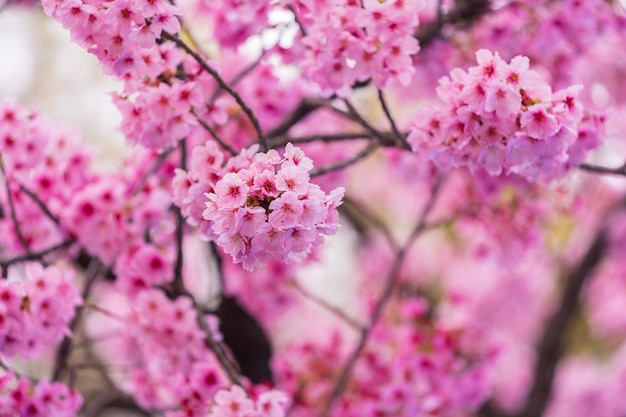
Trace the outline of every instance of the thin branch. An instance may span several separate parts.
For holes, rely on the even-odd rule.
[[[293,144],[302,143],[321,142],[330,143],[334,142],[355,140],[372,138],[372,134],[369,132],[340,132],[342,133],[328,134],[318,134],[288,138],[287,136],[283,137],[278,137],[274,140],[270,141],[272,142],[271,146],[274,148],[285,145],[289,142]]]
[[[456,7],[447,13],[442,15],[441,9],[438,7],[436,19],[426,24],[420,26],[418,31],[415,33],[415,37],[419,42],[422,49],[426,48],[429,45],[436,39],[441,37],[442,29],[448,24],[469,26],[484,14],[490,11],[489,5],[491,0],[463,0],[456,2]]]
[[[57,244],[37,252],[32,252],[22,255],[11,258],[6,260],[0,261],[0,266],[3,271],[3,276],[8,267],[14,264],[30,261],[37,261],[42,259],[49,254],[58,250],[65,249],[69,247],[74,243],[74,239],[67,239]]]
[[[329,303],[325,300],[319,297],[308,292],[294,279],[291,283],[298,292],[308,299],[314,302],[318,305],[335,315],[357,330],[363,330],[364,326],[346,314],[344,311]]]
[[[614,168],[599,166],[591,164],[584,163],[578,166],[581,170],[593,173],[615,175],[626,176],[626,164],[619,167]]]
[[[378,98],[384,113],[400,146],[405,149],[409,149],[411,148],[406,139],[399,131],[385,99],[383,91],[379,89],[377,89],[378,94]]]
[[[349,119],[354,121],[363,127],[367,131],[371,133],[374,137],[378,139],[380,145],[387,146],[392,144],[397,145],[396,140],[391,140],[391,144],[387,137],[363,118],[357,110],[351,103],[349,100],[345,99],[343,101],[347,107],[348,112],[344,112],[338,109],[334,108],[333,109],[335,112]]]
[[[370,211],[362,204],[354,200],[348,196],[344,196],[343,203],[341,207],[345,207],[354,212],[368,221],[381,232],[393,250],[397,252],[400,248],[399,245],[391,233],[389,229],[380,218]]]
[[[175,240],[176,242],[176,257],[174,265],[172,286],[177,293],[183,289],[184,289],[183,276],[183,265],[184,259],[183,248],[184,234],[185,220],[182,214],[181,210],[178,206],[174,206],[174,210],[176,218]],[[186,169],[187,152],[186,139],[182,139],[179,143],[180,155],[180,160],[179,167],[184,170]]]
[[[131,194],[133,195],[141,191],[146,184],[149,178],[159,170],[169,156],[173,153],[176,148],[175,146],[172,146],[160,153],[154,161],[153,165],[147,173],[147,174],[142,176],[141,181],[135,186],[134,184]]]
[[[231,382],[243,388],[243,383],[237,367],[228,356],[222,345],[215,341],[212,331],[209,327],[204,318],[204,314],[202,306],[198,304],[192,296],[188,295],[192,301],[197,314],[197,321],[201,329],[205,335],[205,342],[213,352],[227,374]]]
[[[204,307],[196,301],[194,296],[185,288],[184,283],[181,279],[180,284],[173,287],[174,292],[172,296],[177,297],[183,296],[190,299],[196,313],[196,322],[205,335],[205,345],[215,354],[216,358],[228,376],[232,383],[240,386],[245,389],[244,385],[236,365],[229,357],[222,344],[216,341],[212,332],[205,319],[205,314]]]
[[[267,151],[269,147],[267,140],[261,128],[259,121],[253,112],[238,93],[232,88],[228,84],[219,74],[216,70],[211,67],[199,54],[192,49],[183,41],[177,37],[167,32],[163,31],[161,36],[162,38],[173,42],[196,60],[200,66],[216,80],[219,86],[231,95],[249,119],[257,133],[259,142],[263,151]]]
[[[81,417],[98,417],[104,409],[113,408],[128,410],[139,414],[145,417],[153,417],[153,411],[145,410],[138,405],[132,396],[127,395],[116,389],[112,390],[103,391],[103,392],[88,403],[81,411]]]
[[[236,86],[239,82],[253,71],[261,62],[265,55],[267,51],[264,49],[256,60],[250,64],[239,73],[231,80],[227,83],[232,87]],[[217,98],[223,93],[224,89],[220,87],[215,91],[209,100],[209,103],[214,103]]]
[[[353,369],[365,346],[371,331],[381,316],[384,308],[391,297],[395,285],[405,258],[418,236],[426,229],[427,225],[426,220],[433,207],[442,184],[442,179],[438,179],[433,185],[430,196],[423,209],[419,217],[417,224],[405,244],[398,252],[385,281],[385,286],[381,295],[374,307],[371,315],[369,325],[363,328],[357,346],[348,359],[343,367],[337,382],[326,403],[321,414],[322,417],[328,416],[333,406],[343,393],[350,377]]]
[[[55,356],[54,368],[52,374],[52,381],[59,381],[63,373],[67,368],[67,362],[72,350],[72,346],[74,339],[72,336],[65,336],[57,348]],[[81,295],[81,300],[86,300],[89,296],[97,277],[100,273],[101,265],[100,261],[94,258],[85,272],[86,280],[85,286]],[[69,326],[70,331],[74,333],[78,326],[82,318],[82,314],[85,308],[85,304],[78,306],[75,310],[75,315]]]
[[[208,243],[210,252],[213,257],[215,261],[215,265],[217,270],[217,275],[220,289],[218,295],[217,300],[221,300],[225,287],[224,273],[223,266],[223,261],[218,250],[218,247],[214,240]]]
[[[208,132],[209,132],[214,139],[222,148],[228,152],[233,156],[235,156],[238,154],[236,150],[225,142],[217,132],[217,131],[202,119],[200,117],[193,109],[191,113],[192,113],[200,125]]]
[[[283,122],[268,132],[267,137],[272,138],[284,135],[295,125],[316,110],[325,106],[330,102],[326,99],[320,99],[304,98],[298,105],[292,113],[287,116]]]
[[[28,244],[22,232],[18,221],[16,215],[12,192],[10,186],[9,179],[6,173],[4,165],[4,161],[2,155],[0,155],[0,170],[4,178],[6,191],[7,191],[7,197],[10,210],[11,219],[20,243],[25,251],[30,254],[30,249]]]
[[[353,157],[343,161],[313,170],[310,174],[311,177],[319,176],[327,173],[343,169],[367,157],[379,148],[381,146],[376,142],[371,140],[367,147]]]
[[[21,191],[31,198],[39,207],[46,216],[55,224],[60,227],[60,220],[51,212],[47,206],[37,195],[23,185],[21,183],[19,186]]]

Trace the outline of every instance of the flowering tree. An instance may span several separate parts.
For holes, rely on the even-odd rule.
[[[626,178],[626,165],[612,167],[612,159],[625,160],[626,60],[626,14],[619,0],[248,0],[42,0],[43,11],[69,31],[72,40],[99,59],[103,73],[123,84],[112,98],[123,118],[119,129],[133,148],[114,172],[98,171],[79,133],[9,99],[0,102],[0,360],[0,416],[104,416],[108,412],[171,417],[336,417],[457,416],[505,417],[626,416]],[[26,361],[48,371],[36,379],[23,365]],[[29,2],[8,0],[1,13],[18,6],[40,8]],[[314,291],[315,281],[332,282],[332,290]]]

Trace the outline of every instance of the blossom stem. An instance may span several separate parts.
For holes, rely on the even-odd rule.
[[[430,196],[423,209],[419,217],[417,224],[405,244],[397,253],[395,259],[385,280],[385,286],[381,295],[375,305],[372,312],[369,325],[362,329],[357,346],[347,360],[338,378],[335,386],[330,394],[321,414],[322,417],[327,417],[335,403],[344,392],[353,369],[365,346],[371,331],[381,316],[384,308],[390,299],[399,276],[399,273],[407,254],[416,240],[427,228],[427,224],[426,220],[433,207],[442,185],[444,179],[440,178],[433,185]]]
[[[220,76],[218,72],[214,69],[196,52],[192,49],[183,41],[177,37],[169,33],[164,31],[161,36],[167,40],[174,42],[178,46],[194,58],[199,65],[217,81],[218,85],[232,96],[249,119],[257,133],[259,142],[263,151],[267,151],[269,147],[267,140],[261,128],[259,121],[253,112],[238,93]]]

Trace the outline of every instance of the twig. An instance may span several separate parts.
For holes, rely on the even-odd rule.
[[[580,169],[588,172],[602,174],[608,174],[613,175],[626,176],[626,164],[619,167],[614,168],[606,167],[584,163],[578,166]]]
[[[57,244],[37,252],[30,252],[30,253],[14,257],[0,262],[0,266],[3,272],[3,276],[5,276],[6,271],[11,265],[23,262],[31,261],[40,260],[47,255],[58,250],[64,249],[69,247],[74,243],[74,239],[67,239]]]
[[[294,144],[301,143],[309,143],[318,141],[328,143],[353,140],[366,139],[373,137],[370,132],[340,132],[342,133],[328,134],[318,134],[303,136],[288,138],[290,137],[277,137],[276,140],[273,140],[271,146],[274,148],[285,145],[289,142]]]
[[[245,389],[236,365],[231,361],[221,344],[215,341],[211,330],[204,319],[204,314],[202,306],[198,304],[192,296],[188,295],[192,301],[197,314],[197,321],[201,329],[205,335],[205,342],[213,352],[227,374],[231,382]]]
[[[343,161],[334,164],[330,164],[324,167],[319,168],[311,171],[310,176],[313,177],[325,174],[331,172],[339,170],[347,167],[365,158],[377,150],[380,146],[377,142],[372,140],[369,143],[367,147],[353,157]]]
[[[0,155],[0,170],[4,178],[6,191],[7,191],[7,197],[9,205],[11,218],[12,222],[21,245],[26,252],[30,254],[30,249],[28,243],[25,238],[22,232],[18,221],[16,215],[14,203],[12,193],[10,186],[9,179],[7,175],[5,170],[3,157],[4,156]]]
[[[181,210],[178,206],[174,206],[174,210],[176,217],[175,239],[176,243],[176,257],[174,265],[172,286],[175,292],[179,292],[184,289],[183,276],[183,260],[184,262],[183,247],[185,220],[182,214]],[[180,162],[179,167],[184,170],[186,169],[187,152],[186,139],[182,139],[179,143],[180,155]]]
[[[60,221],[49,209],[45,203],[35,194],[30,190],[23,185],[21,183],[19,186],[21,191],[31,198],[40,208],[45,215],[54,223],[58,226],[61,227]]]
[[[566,286],[562,294],[558,308],[545,327],[537,348],[537,360],[535,364],[533,381],[525,406],[516,416],[521,417],[534,417],[543,415],[553,389],[553,382],[556,370],[565,349],[565,336],[571,320],[579,306],[579,298],[584,284],[591,275],[602,259],[606,248],[606,231],[602,227],[585,255],[580,262],[568,276]]]
[[[398,244],[388,228],[381,219],[371,212],[362,204],[354,200],[348,196],[344,196],[342,207],[346,207],[353,211],[371,223],[376,228],[381,231],[381,232],[393,250],[397,252],[400,248]]]
[[[388,139],[384,134],[374,127],[362,117],[355,107],[351,103],[349,100],[345,99],[343,101],[347,107],[348,111],[347,113],[335,108],[332,108],[335,112],[356,122],[378,139],[379,143],[384,146],[389,144]],[[394,145],[396,145],[395,141],[393,140],[390,142]]]
[[[71,352],[74,338],[71,336],[65,336],[56,350],[54,368],[52,374],[52,381],[59,381],[63,371],[67,369],[67,362]],[[81,297],[83,301],[87,299],[99,273],[101,268],[101,264],[100,261],[94,258],[85,272],[86,282]],[[69,326],[70,331],[74,333],[81,320],[85,305],[83,304],[75,308],[75,315]]]
[[[104,409],[111,408],[119,408],[132,411],[146,417],[153,417],[153,412],[151,411],[145,410],[138,405],[132,396],[127,395],[116,389],[104,391],[83,408],[80,415],[83,417],[94,417],[99,416]]]
[[[446,14],[442,14],[442,9],[438,6],[437,15],[436,19],[424,25],[421,25],[419,29],[415,34],[415,38],[419,41],[422,50],[429,45],[436,39],[440,37],[443,27],[447,24],[453,24],[457,25],[462,24],[469,25],[483,15],[490,11],[489,4],[491,0],[464,0],[456,2],[456,7]]]
[[[153,165],[147,173],[147,174],[142,176],[141,181],[137,185],[133,185],[130,192],[131,195],[141,191],[146,184],[148,180],[151,175],[156,173],[161,167],[168,157],[173,153],[176,148],[177,147],[173,146],[167,149],[159,154],[158,155],[153,164]]]
[[[205,130],[209,132],[214,139],[222,148],[228,152],[233,156],[237,156],[237,151],[232,147],[225,142],[217,132],[215,129],[214,129],[207,123],[202,119],[200,117],[193,109],[191,113],[195,116],[195,117],[198,122]]]
[[[264,49],[256,60],[246,67],[231,80],[227,83],[232,87],[236,86],[239,82],[254,70],[260,63],[264,57],[267,51]],[[214,103],[217,98],[221,95],[224,89],[218,87],[209,100],[209,103]]]
[[[416,226],[405,244],[398,252],[385,281],[385,286],[381,295],[373,309],[369,325],[363,328],[357,346],[348,359],[343,367],[337,382],[326,403],[321,414],[322,417],[327,417],[336,401],[339,399],[346,387],[353,369],[359,357],[365,346],[370,333],[382,314],[384,308],[391,297],[395,285],[405,258],[418,236],[427,228],[426,220],[433,207],[442,184],[442,179],[438,179],[433,185],[430,196],[423,209]]]
[[[300,292],[303,296],[312,301],[335,315],[357,330],[363,330],[364,326],[356,321],[356,320],[350,317],[342,310],[332,305],[325,300],[314,295],[310,293],[303,289],[301,285],[294,279],[291,283],[298,292]]]
[[[410,150],[411,148],[405,138],[400,132],[397,127],[397,126],[384,97],[383,91],[377,88],[378,94],[378,98],[384,113],[400,146],[405,149]]]
[[[197,61],[199,65],[217,81],[218,85],[232,96],[249,119],[257,133],[259,142],[263,151],[267,151],[269,147],[267,140],[262,130],[258,119],[249,107],[235,90],[229,86],[216,70],[211,67],[199,54],[192,49],[183,41],[177,37],[167,32],[163,31],[161,36],[162,38],[173,42],[190,55]]]
[[[323,107],[329,103],[329,100],[323,99],[318,99],[306,98],[301,101],[293,112],[287,116],[283,122],[268,132],[267,137],[272,138],[284,135],[296,124],[305,118],[310,114],[316,110]]]

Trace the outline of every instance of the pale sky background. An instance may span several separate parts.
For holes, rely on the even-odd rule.
[[[99,64],[95,58],[70,41],[68,32],[37,8],[10,7],[0,11],[0,99],[12,98],[21,104],[39,109],[40,113],[50,118],[61,121],[80,130],[85,140],[95,144],[102,150],[101,161],[106,166],[125,150],[123,136],[115,130],[120,121],[120,116],[107,93],[118,89],[118,84],[101,75]]]

